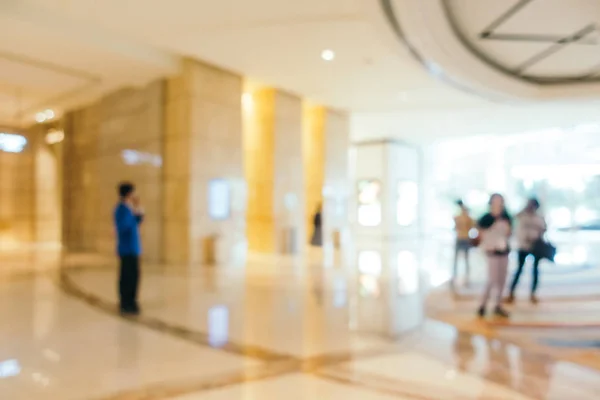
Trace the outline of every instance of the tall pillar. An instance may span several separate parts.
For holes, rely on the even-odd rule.
[[[312,228],[314,215],[318,208],[323,202],[323,189],[325,178],[326,126],[326,107],[304,103],[303,108],[303,162],[305,193],[305,219],[307,228],[305,238],[308,241],[312,233]]]
[[[290,94],[269,88],[256,88],[247,90],[244,99],[244,156],[245,173],[248,189],[247,235],[250,251],[264,253],[297,252],[301,248],[304,238],[305,223],[304,218],[304,189],[302,165],[302,104],[299,98]]]
[[[357,329],[389,336],[395,336],[421,323],[423,318],[423,303],[418,262],[420,256],[419,225],[419,208],[420,155],[417,149],[401,142],[381,141],[354,145],[356,193],[352,206],[357,266],[357,276],[360,295],[355,309]]]
[[[348,220],[348,209],[351,195],[349,175],[348,171],[349,165],[349,119],[346,113],[329,109],[325,113],[325,152],[324,183],[323,187],[324,207],[323,217],[324,223],[323,230],[325,263],[330,264],[333,260],[333,253],[336,246],[341,245],[343,250],[349,249],[348,243],[350,234],[350,224]]]
[[[62,229],[62,165],[62,143],[46,143],[46,133],[51,130],[45,125],[35,125],[29,129],[32,139],[31,143],[34,153],[33,163],[34,167],[34,239],[37,244],[57,246],[61,243]]]
[[[169,263],[200,263],[208,261],[210,243],[216,238],[217,245],[216,256],[219,263],[237,263],[242,261],[245,248],[245,188],[243,175],[241,109],[242,80],[240,76],[193,60],[185,60],[182,73],[169,80],[166,101],[166,128],[163,185],[164,189],[163,223],[165,228],[163,247],[164,260]]]
[[[309,237],[312,232],[312,220],[318,205],[322,205],[323,237],[324,257],[327,265],[332,259],[333,253],[337,241],[342,242],[347,239],[349,226],[347,216],[349,196],[348,159],[349,123],[347,114],[331,110],[321,106],[305,104],[303,116],[304,131],[303,136],[303,156],[305,179],[306,209],[306,219]]]

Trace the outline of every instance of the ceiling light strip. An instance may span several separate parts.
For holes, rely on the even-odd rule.
[[[563,39],[531,57],[518,66],[514,71],[520,75],[527,69],[553,54],[561,50],[572,43],[580,40],[596,30],[596,27],[594,23],[588,25],[576,32],[564,38]]]
[[[480,38],[485,40],[515,42],[531,42],[554,43],[558,43],[565,38],[554,35],[534,34],[506,33],[493,33],[488,36]],[[582,38],[582,39],[573,43],[573,44],[597,46],[599,44],[598,40],[591,38]]]
[[[498,17],[493,21],[482,31],[481,36],[482,38],[491,35],[498,27],[504,23],[518,12],[524,7],[534,0],[521,0],[511,7],[505,12]]]

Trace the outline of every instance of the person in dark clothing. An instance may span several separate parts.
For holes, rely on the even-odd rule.
[[[512,303],[515,299],[515,292],[527,258],[531,255],[533,258],[533,272],[530,301],[535,304],[539,302],[536,295],[539,279],[539,267],[540,257],[532,252],[537,241],[542,238],[546,230],[546,223],[544,218],[539,212],[540,204],[537,199],[531,198],[522,212],[517,215],[517,223],[516,234],[518,241],[518,267],[515,273],[510,289],[510,294],[506,302]]]
[[[141,247],[139,230],[139,226],[143,219],[143,213],[140,207],[139,199],[135,193],[135,186],[131,183],[125,182],[118,185],[118,192],[120,199],[114,211],[114,219],[117,235],[117,252],[120,259],[120,268],[119,287],[120,309],[123,314],[139,314],[140,310],[137,299],[140,275],[140,263]]]
[[[321,247],[323,239],[322,236],[322,205],[319,205],[313,219],[313,232],[311,240],[311,246]]]
[[[480,247],[485,251],[487,259],[488,269],[488,278],[480,308],[478,310],[478,315],[483,318],[486,313],[486,307],[493,290],[495,290],[496,300],[495,315],[501,317],[506,318],[510,316],[502,307],[502,296],[508,272],[508,259],[510,251],[509,244],[509,239],[512,233],[512,219],[509,215],[506,210],[503,196],[499,194],[493,194],[490,199],[489,203],[490,209],[478,222],[479,231],[482,236]]]

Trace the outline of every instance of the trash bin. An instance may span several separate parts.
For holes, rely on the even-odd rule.
[[[203,259],[203,263],[206,265],[216,265],[216,248],[218,239],[218,235],[211,235],[203,238],[203,247],[202,251]]]
[[[282,229],[282,239],[281,243],[282,243],[281,249],[283,254],[297,254],[298,250],[297,237],[297,229],[292,227]]]
[[[341,234],[339,230],[335,230],[333,233],[333,242],[334,248],[339,249],[341,246]]]

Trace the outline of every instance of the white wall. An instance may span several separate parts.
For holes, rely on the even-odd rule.
[[[493,134],[503,135],[521,133],[527,131],[561,127],[565,128],[583,123],[600,122],[600,101],[589,102],[535,103],[491,104],[481,107],[465,109],[431,109],[411,110],[383,113],[353,113],[351,117],[351,141],[357,141],[389,138],[400,139],[414,143],[426,143],[444,138],[466,136]]]

